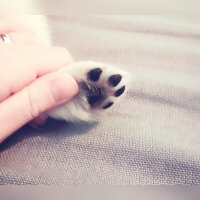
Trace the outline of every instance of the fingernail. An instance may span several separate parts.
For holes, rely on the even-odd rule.
[[[72,77],[68,74],[60,74],[60,76],[56,78],[56,79],[52,81],[51,88],[52,96],[54,97],[55,101],[59,103],[64,102],[66,102],[72,99],[78,92],[78,87],[77,83],[73,77]]]

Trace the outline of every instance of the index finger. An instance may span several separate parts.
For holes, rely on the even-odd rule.
[[[57,70],[74,62],[71,56],[65,48],[59,47],[40,46],[36,45],[35,46],[27,45],[12,44],[8,45],[9,44],[0,43],[0,53],[1,57],[0,62],[0,92],[1,90],[0,97],[0,102],[11,95],[13,93],[15,93],[24,87],[29,84],[34,80],[43,75]]]

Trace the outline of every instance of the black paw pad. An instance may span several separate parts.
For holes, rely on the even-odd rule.
[[[96,105],[97,103],[102,101],[104,97],[103,92],[101,88],[91,87],[90,87],[89,91],[88,89],[86,95],[88,103],[92,106],[92,107]]]
[[[106,109],[112,106],[113,104],[113,102],[110,102],[104,106],[103,109]]]
[[[123,77],[119,74],[114,75],[110,76],[108,80],[108,84],[113,87],[117,86],[120,82],[122,78]]]
[[[114,95],[117,97],[121,95],[125,90],[125,86],[122,86],[121,88],[116,91]]]
[[[102,72],[102,69],[100,68],[96,68],[88,72],[88,79],[95,82],[96,81],[98,81],[100,76]]]

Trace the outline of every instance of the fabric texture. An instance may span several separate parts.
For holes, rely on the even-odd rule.
[[[52,27],[52,36],[56,44],[66,47],[77,61],[84,60],[102,61],[123,68],[130,72],[132,79],[129,91],[122,101],[111,108],[103,114],[99,122],[90,124],[84,123],[75,124],[51,120],[43,127],[39,129],[34,129],[29,126],[24,127],[9,138],[0,146],[0,184],[81,184],[98,185],[107,184],[124,185],[131,184],[138,185],[163,184],[172,185],[176,184],[193,185],[200,184],[200,18],[194,17],[150,16],[111,16],[50,16],[49,20]]]

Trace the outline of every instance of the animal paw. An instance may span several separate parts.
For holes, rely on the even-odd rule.
[[[73,76],[76,80],[79,86],[79,92],[77,96],[70,102],[59,107],[50,112],[50,116],[59,119],[63,119],[69,121],[74,121],[74,119],[79,119],[85,121],[90,121],[91,118],[94,118],[94,113],[100,112],[113,106],[116,102],[120,100],[125,93],[127,89],[128,79],[128,73],[121,69],[111,66],[107,64],[89,61],[82,62],[78,62],[71,65],[63,69]]]

